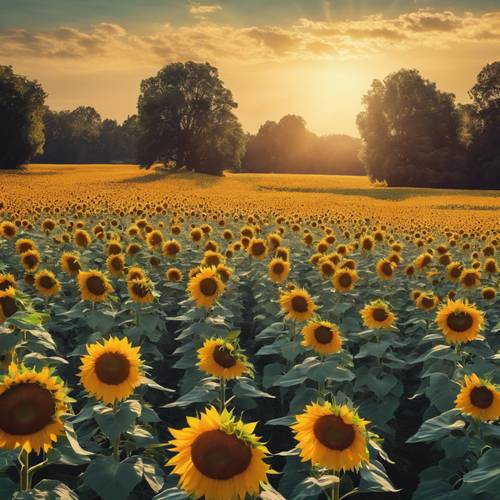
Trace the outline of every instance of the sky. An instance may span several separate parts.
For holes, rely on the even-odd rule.
[[[14,71],[40,82],[48,94],[47,103],[54,110],[72,109],[80,105],[91,105],[104,117],[121,121],[135,112],[141,80],[156,74],[162,66],[175,61],[207,61],[218,68],[220,76],[238,103],[237,114],[245,130],[254,133],[265,120],[279,120],[283,115],[291,113],[303,116],[309,129],[319,134],[342,133],[357,135],[356,116],[362,109],[362,98],[374,79],[380,79],[401,68],[417,68],[425,78],[436,82],[441,90],[454,93],[460,102],[468,102],[467,93],[484,64],[500,59],[500,0],[204,0],[199,2],[180,0],[0,0],[0,64],[13,65]]]

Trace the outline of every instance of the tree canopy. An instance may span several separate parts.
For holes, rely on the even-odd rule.
[[[27,162],[35,155],[43,150],[44,138],[43,121],[45,94],[40,84],[14,73],[11,66],[0,66],[0,168],[5,169],[16,168]]]
[[[142,81],[138,103],[138,112],[141,131],[138,148],[138,158],[142,166],[148,168],[157,161],[176,168],[185,167],[199,172],[218,173],[227,168],[239,169],[243,148],[243,134],[242,129],[233,111],[237,106],[233,99],[231,91],[225,88],[218,75],[217,69],[207,63],[201,64],[190,61],[185,63],[173,63],[162,68],[157,75]]]
[[[345,135],[338,135],[318,136],[307,129],[305,121],[302,117],[295,115],[286,115],[277,123],[273,121],[267,121],[260,128],[256,135],[252,135],[247,138],[246,152],[242,162],[242,170],[252,172],[310,173],[325,174],[340,174],[363,175],[364,171],[363,166],[358,157],[361,147],[361,140]]]

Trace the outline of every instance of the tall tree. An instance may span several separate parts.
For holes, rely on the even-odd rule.
[[[41,85],[22,76],[15,74],[11,66],[0,66],[0,169],[16,168],[27,162],[35,155],[43,151],[44,137],[43,117],[44,109],[44,102],[46,95]]]
[[[219,77],[217,69],[207,63],[200,64],[191,62],[169,64],[159,71],[157,75],[142,81],[140,96],[138,102],[138,112],[141,131],[138,149],[139,161],[143,167],[148,168],[157,161],[172,165],[178,168],[186,166],[197,171],[217,174],[226,168],[239,168],[243,149],[243,132],[233,110],[237,107],[230,90],[226,89]]]
[[[358,127],[364,143],[363,159],[368,175],[373,179],[384,180],[391,186],[463,187],[467,185],[468,178],[463,145],[460,140],[461,134],[461,117],[454,101],[454,95],[439,91],[434,83],[422,78],[418,71],[403,69],[386,77],[383,82],[375,79],[370,90],[363,98],[364,110],[357,117]]]
[[[476,83],[469,92],[472,102],[472,106],[468,108],[468,119],[471,142],[468,153],[468,161],[471,169],[474,173],[473,184],[477,187],[492,188],[500,188],[500,60],[487,65],[478,74]]]

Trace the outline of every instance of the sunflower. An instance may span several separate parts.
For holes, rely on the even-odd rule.
[[[166,276],[167,281],[173,282],[177,282],[182,280],[183,278],[183,274],[178,268],[174,267],[170,267],[165,273],[165,278]]]
[[[89,300],[93,302],[100,302],[106,300],[108,293],[113,292],[113,288],[104,274],[96,270],[93,270],[85,272],[81,271],[78,275],[78,282],[83,300]]]
[[[335,264],[332,262],[327,258],[322,258],[319,262],[319,271],[323,279],[331,279],[335,273]]]
[[[484,314],[466,301],[459,300],[455,301],[449,300],[447,303],[442,305],[436,316],[436,321],[447,342],[457,344],[469,342],[477,338],[482,328],[484,321]]]
[[[139,347],[133,347],[127,338],[120,339],[112,337],[102,342],[86,346],[88,354],[84,355],[81,359],[80,373],[79,374],[81,382],[88,393],[107,404],[123,400],[129,397],[140,383],[141,366],[142,362],[140,358]]]
[[[388,280],[392,279],[394,275],[394,271],[397,266],[395,263],[388,259],[382,259],[377,262],[376,269],[377,274],[379,278],[384,280]]]
[[[14,287],[10,287],[5,290],[0,290],[0,324],[4,322],[8,318],[17,312],[16,293]]]
[[[488,300],[493,300],[496,296],[496,289],[493,287],[484,287],[481,292],[483,299]]]
[[[252,371],[245,355],[240,352],[235,346],[221,338],[212,338],[206,340],[201,348],[197,350],[198,362],[198,366],[200,370],[212,376],[219,377],[227,380],[240,377],[245,373]]]
[[[164,256],[171,260],[175,258],[180,251],[181,251],[182,247],[181,245],[177,240],[173,239],[174,240],[169,240],[164,243],[163,246],[162,251]]]
[[[290,271],[290,264],[289,262],[279,258],[275,258],[271,260],[268,266],[268,274],[270,279],[275,283],[279,283],[283,282],[287,278]]]
[[[303,289],[295,288],[290,291],[282,293],[280,297],[280,304],[283,311],[287,313],[287,318],[299,321],[307,321],[312,317],[313,313],[317,306],[315,305],[308,292]]]
[[[463,269],[463,270],[460,276],[460,282],[463,287],[468,289],[477,287],[480,283],[480,272],[475,269]]]
[[[92,241],[90,236],[88,232],[82,229],[79,229],[75,231],[74,236],[74,240],[75,244],[79,247],[87,247],[91,242]]]
[[[267,474],[272,472],[264,460],[269,453],[266,447],[260,443],[260,438],[254,434],[255,423],[246,424],[224,409],[221,414],[213,407],[209,407],[197,417],[187,417],[188,426],[181,430],[169,429],[174,439],[169,442],[175,455],[165,465],[174,467],[172,472],[180,477],[179,486],[194,498],[203,498],[207,500],[244,500],[248,495],[255,496],[259,494],[261,485],[267,483]]]
[[[234,270],[231,268],[221,263],[221,264],[217,265],[216,270],[216,271],[223,283],[225,283],[230,279],[232,275]]]
[[[60,265],[63,272],[69,274],[75,275],[79,273],[82,269],[80,261],[80,256],[76,253],[64,252],[60,260]]]
[[[346,292],[351,291],[358,279],[358,275],[356,271],[348,269],[338,269],[335,273],[332,280],[333,284],[337,292]]]
[[[372,236],[367,235],[362,237],[359,243],[361,248],[364,252],[368,252],[372,251],[375,245],[375,241]]]
[[[117,255],[121,253],[122,251],[122,247],[121,243],[117,240],[113,240],[108,242],[106,248],[106,252],[108,256],[113,255]]]
[[[0,448],[13,450],[21,447],[27,452],[35,451],[38,455],[42,449],[45,453],[52,447],[52,443],[57,441],[59,436],[64,434],[64,425],[61,418],[68,410],[68,404],[71,400],[67,397],[67,391],[62,381],[52,373],[48,367],[44,367],[41,372],[11,363],[7,374],[0,378]]]
[[[307,405],[304,413],[296,416],[296,423],[290,427],[294,433],[302,461],[311,461],[313,465],[319,464],[333,471],[342,471],[357,470],[369,460],[367,445],[367,435],[366,426],[368,422],[360,418],[355,411],[350,409],[346,405],[338,406],[327,401],[322,404],[314,403]]]
[[[150,281],[147,279],[135,279],[128,281],[127,285],[129,296],[133,301],[137,303],[144,304],[152,302],[154,298],[152,292],[152,287]]]
[[[279,246],[275,251],[275,257],[286,261],[290,261],[290,249],[287,247]]]
[[[415,298],[416,306],[420,309],[428,311],[434,309],[438,305],[440,301],[438,297],[431,292],[422,292]]]
[[[16,282],[15,277],[11,274],[1,274],[0,272],[0,291],[4,291],[11,287],[15,289],[16,287]]]
[[[113,254],[108,257],[106,261],[107,268],[110,274],[116,277],[122,276],[125,266],[125,257],[121,254]]]
[[[497,262],[495,258],[489,258],[485,260],[484,265],[484,269],[487,273],[491,274],[495,274],[499,272],[499,268]]]
[[[22,254],[30,250],[35,250],[36,246],[33,240],[25,238],[21,238],[16,241],[15,249],[16,247],[16,253],[18,254]]]
[[[469,376],[465,375],[462,385],[462,387],[455,401],[455,407],[465,414],[477,420],[484,421],[494,421],[500,418],[500,392],[496,386],[487,380],[481,379],[474,373]]]
[[[126,252],[129,257],[132,257],[139,253],[141,249],[141,247],[138,243],[132,242],[134,243],[130,243],[127,247]]]
[[[0,236],[2,236],[7,239],[13,239],[17,234],[17,228],[15,224],[9,221],[3,221],[0,225]]]
[[[220,264],[222,264],[225,260],[224,256],[220,253],[215,251],[209,250],[208,250],[204,252],[204,255],[200,265],[206,267],[216,267]]]
[[[138,279],[141,280],[146,279],[146,275],[143,269],[139,267],[135,266],[128,268],[127,275],[127,281],[130,281]]]
[[[249,243],[247,248],[247,252],[254,258],[258,260],[261,260],[265,258],[268,252],[267,244],[265,240],[256,238],[252,238]]]
[[[199,272],[189,280],[188,289],[192,297],[196,302],[197,307],[209,308],[213,306],[224,289],[226,287],[219,277],[215,268],[211,267],[210,268],[202,267]]]
[[[339,352],[342,345],[342,338],[337,326],[335,324],[325,321],[317,320],[319,321],[310,321],[302,330],[302,334],[304,338],[302,345],[310,348],[320,355],[326,355]]]
[[[44,297],[50,297],[54,296],[58,294],[61,288],[60,283],[57,279],[53,272],[46,270],[40,270],[35,274],[34,279],[34,285],[40,295]]]
[[[149,232],[146,238],[146,241],[150,249],[155,249],[160,245],[163,243],[163,236],[161,231],[157,230],[152,230],[154,231]]]
[[[389,305],[383,301],[379,300],[375,300],[366,305],[360,312],[364,324],[367,328],[376,329],[383,329],[390,328],[396,320],[396,316],[391,310]]]
[[[415,265],[418,269],[422,269],[432,263],[433,257],[430,253],[426,252],[424,252],[415,259]]]
[[[41,259],[40,253],[36,250],[30,250],[22,254],[20,257],[21,264],[26,271],[31,272],[35,272],[39,265],[40,265]]]

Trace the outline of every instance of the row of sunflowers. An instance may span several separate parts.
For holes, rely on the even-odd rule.
[[[490,500],[498,494],[500,392],[498,382],[500,311],[498,296],[500,235],[496,229],[475,231],[393,227],[365,219],[292,218],[274,213],[241,216],[192,210],[170,214],[162,206],[132,213],[93,213],[80,205],[62,214],[57,207],[25,213],[4,210],[0,233],[0,498],[72,498],[115,500],[130,498],[231,500],[262,499],[366,498],[381,492],[389,498]]]

